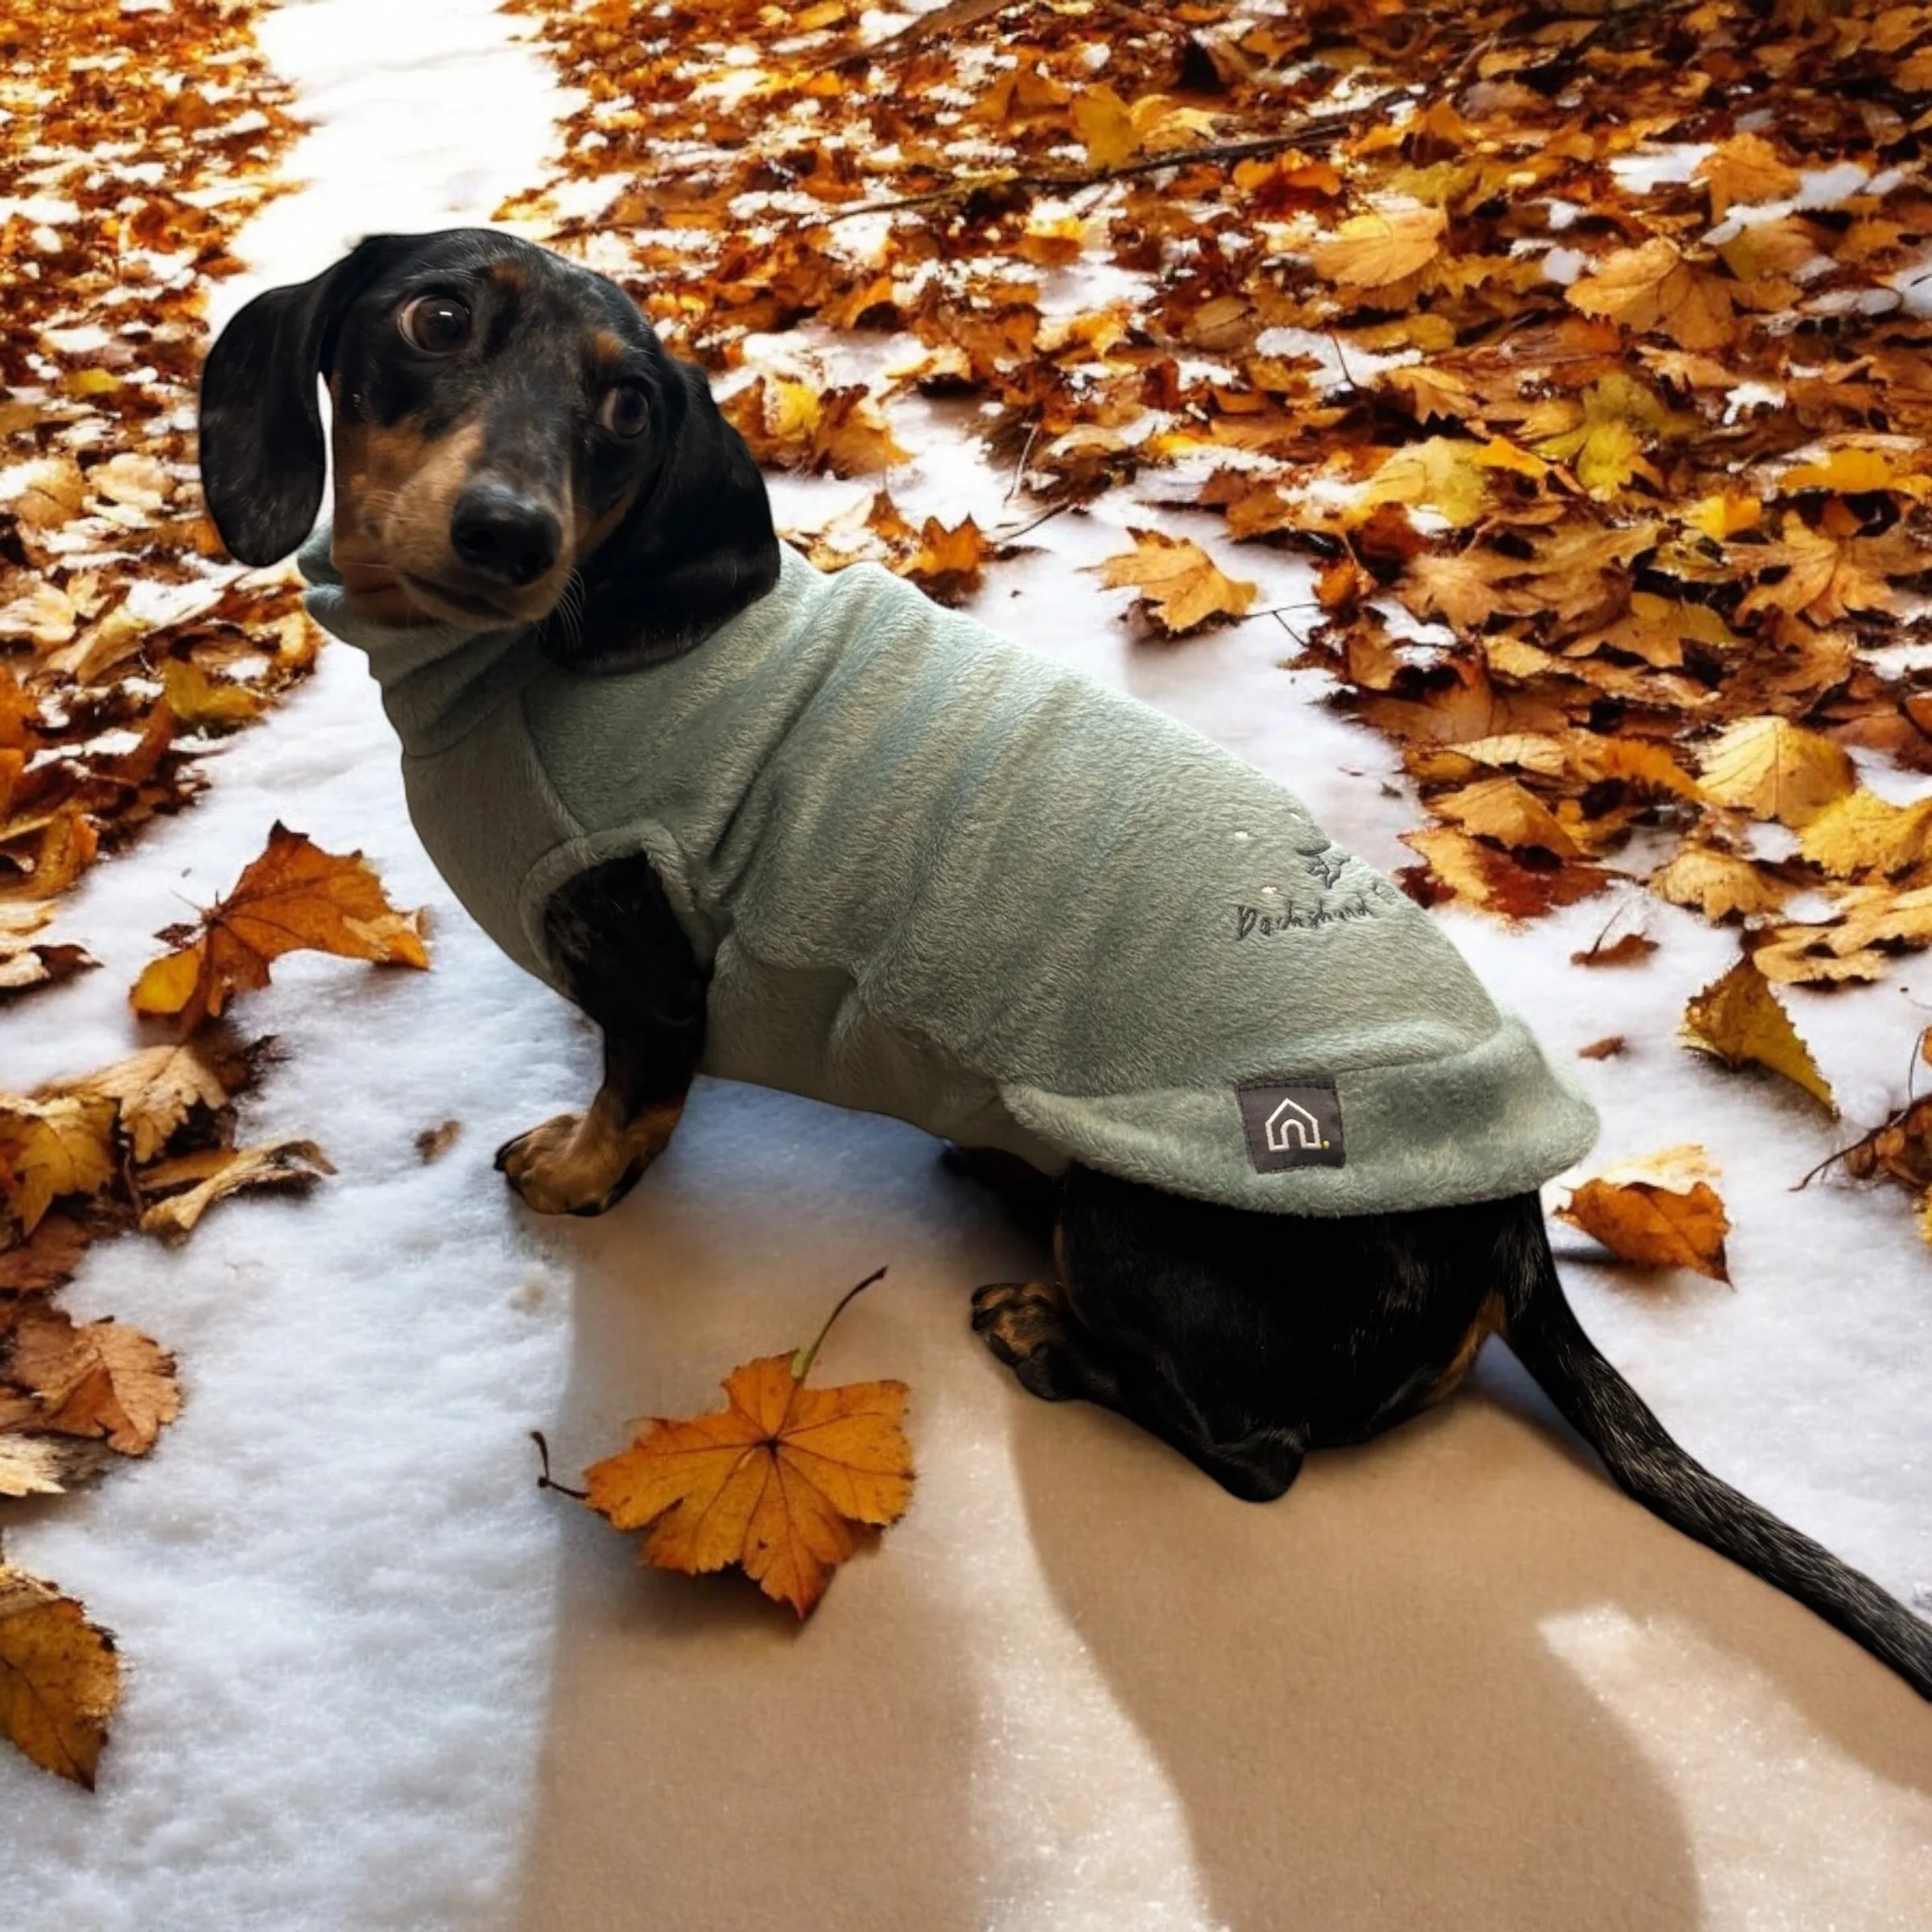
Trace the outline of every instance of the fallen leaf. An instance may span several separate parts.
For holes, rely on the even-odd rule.
[[[223,1034],[210,1038],[147,1049],[72,1083],[68,1090],[75,1094],[99,1096],[116,1103],[120,1127],[128,1137],[135,1162],[151,1162],[198,1105],[217,1110],[249,1079],[250,1051]]]
[[[1645,1266],[1685,1266],[1716,1280],[1729,1282],[1724,1242],[1730,1226],[1722,1201],[1711,1184],[1717,1173],[1700,1147],[1686,1143],[1612,1169],[1578,1186],[1567,1205],[1556,1210],[1557,1216],[1592,1236],[1622,1258]]]
[[[1912,1102],[1844,1152],[1842,1158],[1848,1176],[1861,1181],[1886,1175],[1919,1192],[1932,1188],[1932,1094]]]
[[[177,1418],[181,1406],[171,1357],[147,1335],[110,1319],[76,1325],[60,1309],[42,1307],[27,1310],[13,1331],[9,1352],[0,1364],[0,1376],[34,1397],[35,1430],[105,1439],[107,1446],[122,1455],[142,1455],[151,1447],[162,1426]]]
[[[189,946],[153,961],[143,970],[130,997],[137,1012],[180,1015],[184,1033],[192,1032],[206,1017],[218,1017],[234,993],[267,985],[270,961],[292,950],[314,949],[353,958],[426,968],[430,962],[422,941],[419,914],[398,913],[388,902],[378,877],[360,854],[331,855],[277,822],[264,853],[246,869],[233,890],[203,914],[203,931]]]
[[[1381,288],[1404,280],[1431,262],[1441,251],[1447,221],[1440,208],[1418,208],[1361,214],[1344,221],[1333,233],[1314,243],[1307,251],[1318,272],[1328,280],[1362,289]]]
[[[1562,858],[1579,858],[1580,851],[1547,807],[1515,780],[1501,775],[1433,797],[1428,802],[1431,810],[1473,836],[1490,839],[1513,849],[1539,848]]]
[[[1430,873],[1457,898],[1514,920],[1541,916],[1552,909],[1595,894],[1608,886],[1612,875],[1591,865],[1567,861],[1552,869],[1532,869],[1459,829],[1444,827],[1402,835],[1402,841],[1422,857]]]
[[[1694,176],[1705,183],[1709,191],[1712,219],[1721,221],[1730,208],[1736,204],[1757,204],[1786,200],[1796,195],[1802,180],[1798,171],[1782,160],[1771,144],[1761,135],[1747,131],[1717,143],[1698,164]]]
[[[0,1730],[36,1765],[91,1790],[119,1691],[118,1666],[112,1634],[86,1620],[81,1605],[43,1581],[10,1567],[0,1566]]]
[[[95,1472],[100,1461],[99,1452],[85,1443],[67,1439],[0,1433],[0,1497],[64,1493],[70,1484]]]
[[[1571,963],[1587,968],[1620,967],[1641,963],[1658,950],[1657,943],[1643,933],[1633,931],[1625,934],[1606,946],[1600,939],[1587,950],[1571,952]]]
[[[0,1249],[0,1298],[23,1298],[47,1293],[69,1279],[93,1238],[83,1227],[62,1215],[50,1214],[43,1217],[23,1243]],[[6,1322],[6,1303],[0,1300],[0,1326]]]
[[[234,725],[248,722],[258,716],[270,700],[262,691],[231,680],[216,680],[192,662],[171,658],[163,669],[164,695],[172,712],[181,723],[193,729],[208,724]]]
[[[1618,1055],[1624,1051],[1626,1042],[1624,1035],[1616,1034],[1602,1038],[1579,1049],[1579,1056],[1598,1061]]]
[[[1646,881],[1650,890],[1668,901],[1699,910],[1707,919],[1718,923],[1736,914],[1752,914],[1774,910],[1789,894],[1789,888],[1748,861],[1715,848],[1686,841],[1667,863],[1653,872]]]
[[[1774,819],[1801,829],[1831,803],[1853,791],[1856,783],[1856,769],[1848,754],[1836,743],[1774,715],[1739,720],[1703,749],[1700,785],[1707,796],[1720,803],[1743,807],[1761,819]]]
[[[426,1165],[439,1160],[449,1151],[461,1132],[460,1122],[450,1118],[435,1128],[424,1129],[416,1136],[415,1146],[420,1160]]]
[[[303,1190],[336,1170],[318,1146],[312,1141],[299,1140],[234,1150],[147,1170],[139,1178],[144,1191],[151,1194],[191,1179],[195,1183],[185,1191],[149,1207],[138,1223],[142,1232],[178,1240],[190,1232],[210,1205],[246,1189]]]
[[[1683,1015],[1680,1036],[1689,1046],[1719,1059],[1733,1069],[1753,1063],[1764,1066],[1803,1088],[1835,1117],[1839,1110],[1830,1088],[1768,980],[1751,959],[1744,959],[1691,999]]]
[[[1608,317],[1641,334],[1656,329],[1685,349],[1717,350],[1729,345],[1733,324],[1733,303],[1729,285],[1687,261],[1669,238],[1657,236],[1639,247],[1616,251],[1600,262],[1594,272],[1571,283],[1565,293],[1571,303],[1585,314]]]
[[[724,1381],[729,1407],[691,1421],[654,1420],[631,1447],[592,1466],[588,1472],[588,1504],[621,1530],[648,1530],[642,1559],[658,1567],[699,1575],[738,1563],[766,1592],[805,1617],[823,1595],[833,1569],[853,1553],[853,1524],[882,1526],[898,1520],[910,1499],[910,1451],[901,1426],[908,1391],[901,1381],[872,1381],[824,1389],[807,1388],[803,1381],[825,1331],[807,1349],[744,1363]]]
[[[1108,558],[1098,568],[1108,588],[1133,587],[1145,593],[1138,603],[1169,637],[1187,634],[1216,618],[1241,616],[1246,612],[1258,591],[1257,584],[1226,577],[1199,544],[1150,530],[1129,529],[1135,548]]]
[[[105,1185],[115,1171],[111,1145],[115,1113],[114,1103],[102,1097],[54,1092],[43,1096],[0,1096],[0,1196],[24,1233],[31,1235],[54,1199],[68,1195],[91,1195]]]
[[[1802,855],[1836,877],[1846,878],[1873,875],[1889,879],[1909,872],[1932,859],[1932,797],[1922,798],[1909,806],[1897,806],[1861,786],[1823,808],[1803,827],[1798,841]]]

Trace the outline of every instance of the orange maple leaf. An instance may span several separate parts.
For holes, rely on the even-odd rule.
[[[658,1567],[701,1575],[738,1563],[768,1596],[790,1604],[802,1620],[822,1597],[834,1568],[853,1553],[855,1523],[882,1526],[898,1520],[910,1499],[910,1450],[900,1425],[909,1390],[894,1380],[807,1389],[803,1381],[831,1323],[855,1294],[886,1272],[881,1269],[843,1297],[815,1342],[793,1355],[762,1357],[737,1367],[723,1382],[729,1406],[691,1421],[655,1419],[630,1448],[593,1465],[587,1473],[588,1504],[620,1529],[648,1529],[641,1559]]]
[[[235,991],[257,989],[270,983],[269,962],[290,951],[312,948],[344,956],[427,968],[418,914],[401,914],[388,902],[379,879],[359,852],[331,854],[277,822],[263,853],[246,869],[233,892],[204,913],[201,931],[188,944],[147,964],[131,992],[130,1002],[140,1013],[180,1016],[184,1032],[192,1031],[206,1017],[218,1017]]]

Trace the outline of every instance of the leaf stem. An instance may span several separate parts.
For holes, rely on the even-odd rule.
[[[886,1275],[886,1267],[881,1266],[848,1290],[835,1305],[813,1341],[795,1353],[790,1372],[795,1381],[803,1381],[831,1328],[848,1304],[861,1291]]]
[[[572,1488],[554,1480],[550,1473],[550,1457],[547,1443],[543,1431],[533,1429],[528,1432],[539,1449],[542,1467],[536,1484],[541,1489],[552,1489],[578,1500],[588,1500],[588,1491]]]

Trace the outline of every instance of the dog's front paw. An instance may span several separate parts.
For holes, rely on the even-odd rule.
[[[493,1163],[526,1205],[539,1213],[597,1216],[613,1207],[629,1191],[647,1164],[602,1125],[594,1108],[584,1114],[562,1114],[502,1146]]]

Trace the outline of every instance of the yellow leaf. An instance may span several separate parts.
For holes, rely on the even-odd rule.
[[[1833,449],[1820,461],[1794,465],[1784,473],[1778,485],[1781,493],[1790,494],[1806,490],[1823,490],[1845,495],[1887,492],[1922,497],[1932,490],[1932,475],[1901,469],[1893,451],[1847,444]]]
[[[1850,877],[1873,873],[1891,878],[1911,871],[1932,857],[1932,795],[1898,807],[1862,786],[1823,809],[1806,824],[1799,836],[1801,854],[1837,877]]]
[[[39,1579],[0,1565],[0,1731],[41,1767],[91,1790],[120,1686],[112,1635],[86,1621],[81,1606]]]
[[[1150,530],[1129,529],[1135,548],[1107,559],[1098,568],[1108,588],[1134,587],[1144,593],[1140,604],[1167,635],[1179,636],[1195,630],[1213,619],[1245,614],[1257,592],[1257,584],[1225,576],[1199,544]]]
[[[244,1189],[302,1190],[312,1186],[320,1175],[335,1174],[336,1169],[313,1141],[299,1140],[220,1152],[192,1164],[170,1163],[144,1173],[139,1179],[150,1193],[192,1176],[197,1183],[185,1191],[148,1208],[139,1221],[142,1232],[178,1240],[190,1232],[209,1206]]]
[[[1721,1199],[1711,1184],[1717,1174],[1701,1147],[1687,1144],[1671,1147],[1647,1158],[1621,1165],[1581,1184],[1556,1216],[1587,1233],[1624,1259],[1651,1267],[1683,1266],[1719,1281],[1729,1282],[1724,1247],[1729,1223]]]
[[[1074,98],[1070,110],[1074,129],[1084,146],[1088,163],[1096,168],[1106,169],[1119,166],[1134,157],[1140,142],[1129,106],[1113,88],[1103,83],[1082,89]]]
[[[1764,506],[1759,498],[1723,493],[1700,498],[1684,513],[1683,522],[1704,535],[1721,542],[1734,535],[1756,528],[1762,520]]]
[[[0,1195],[24,1232],[31,1234],[55,1199],[68,1195],[92,1195],[106,1184],[115,1171],[110,1144],[115,1116],[114,1102],[105,1097],[55,1092],[41,1098],[0,1095]]]
[[[1801,829],[1828,805],[1853,791],[1856,773],[1849,756],[1835,743],[1776,716],[1760,716],[1736,722],[1703,749],[1701,783],[1705,794],[1716,803],[1743,807],[1760,819],[1774,819]]]
[[[1788,888],[1748,861],[1715,848],[1686,842],[1666,864],[1653,873],[1647,881],[1649,890],[1670,902],[1701,911],[1708,920],[1721,921],[1736,914],[1752,914],[1775,910],[1788,895]]]
[[[1813,1095],[1835,1117],[1839,1110],[1829,1086],[1768,981],[1751,960],[1745,958],[1689,1001],[1682,1019],[1682,1038],[1693,1048],[1716,1058],[1734,1069],[1752,1062],[1767,1067]]]
[[[151,1161],[196,1107],[219,1109],[248,1075],[247,1055],[230,1039],[218,1037],[146,1050],[72,1082],[69,1091],[77,1095],[103,1096],[117,1104],[121,1129],[127,1135],[136,1162]]]
[[[242,724],[259,716],[267,701],[264,695],[241,683],[213,679],[197,666],[186,660],[170,659],[163,671],[164,695],[171,710],[182,723],[192,727],[208,724]]]
[[[1489,838],[1514,849],[1541,848],[1561,857],[1576,858],[1583,855],[1552,813],[1532,794],[1512,778],[1500,775],[1429,799],[1430,809],[1476,836]]]
[[[1487,472],[1501,469],[1538,479],[1548,473],[1548,464],[1498,438],[1483,444],[1435,436],[1393,452],[1381,464],[1348,514],[1358,523],[1377,504],[1393,502],[1432,510],[1455,528],[1467,528],[1479,520],[1486,507]],[[1451,564],[1467,559],[1438,559]]]

